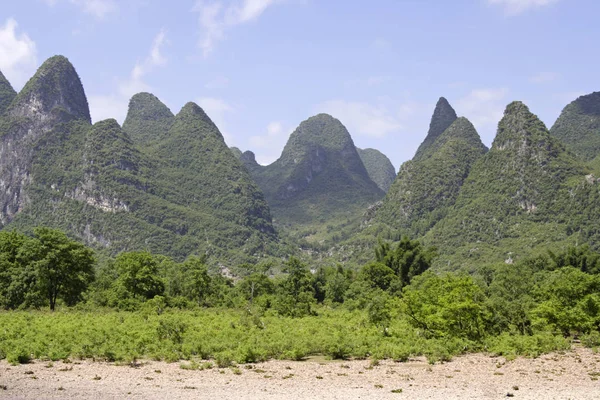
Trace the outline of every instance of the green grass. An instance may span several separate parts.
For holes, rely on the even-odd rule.
[[[329,358],[365,358],[407,360],[409,356],[426,356],[430,362],[447,361],[454,355],[490,349],[499,354],[523,354],[534,355],[568,347],[568,342],[557,336],[534,336],[524,337],[507,335],[478,343],[461,339],[427,339],[400,317],[392,321],[387,336],[383,336],[380,330],[368,323],[366,314],[359,311],[332,310],[321,308],[320,315],[294,319],[269,315],[263,316],[264,329],[247,323],[240,311],[223,309],[209,309],[197,311],[168,311],[161,315],[151,315],[141,312],[120,312],[108,310],[85,312],[66,309],[54,313],[38,311],[0,312],[0,358],[14,364],[29,362],[34,359],[52,360],[69,359],[93,359],[128,362],[139,358],[170,361],[190,360],[181,366],[186,369],[208,368],[207,364],[200,364],[195,360],[212,359],[219,368],[226,368],[235,364],[257,362],[269,359],[286,359],[295,360],[314,355],[323,355]]]

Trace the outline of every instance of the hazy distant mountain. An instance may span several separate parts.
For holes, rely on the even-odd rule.
[[[593,93],[579,97],[564,108],[560,116],[550,130],[550,134],[560,140],[572,151],[578,156],[585,160],[591,160],[600,154],[600,92]]]
[[[379,151],[378,150],[369,148],[365,149],[357,149],[358,153],[371,179],[377,184],[379,188],[385,192],[387,191],[394,180],[396,176],[396,171],[389,158]]]
[[[301,123],[291,135],[279,159],[267,167],[257,165],[251,152],[244,153],[242,159],[264,192],[275,218],[283,225],[312,224],[319,223],[325,226],[327,221],[343,218],[357,218],[368,205],[382,198],[384,193],[370,177],[360,157],[349,133],[340,121],[327,114],[318,114]]]

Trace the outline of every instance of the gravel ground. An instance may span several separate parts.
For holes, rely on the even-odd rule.
[[[461,356],[448,363],[429,365],[424,358],[416,358],[404,363],[384,361],[372,368],[369,361],[331,361],[315,358],[303,362],[277,361],[221,369],[193,370],[181,369],[180,364],[149,361],[141,362],[136,366],[119,366],[114,364],[87,360],[70,363],[39,361],[29,364],[12,366],[4,361],[0,362],[0,399],[7,399],[205,399],[445,399],[497,399],[509,397],[520,399],[600,399],[600,355],[588,349],[577,348],[569,352],[546,355],[536,359],[518,358],[512,361],[480,354]]]

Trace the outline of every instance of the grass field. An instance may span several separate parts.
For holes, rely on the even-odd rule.
[[[425,355],[430,362],[449,360],[453,355],[471,352],[488,352],[497,354],[534,356],[555,350],[569,348],[569,340],[547,333],[538,333],[532,336],[502,334],[477,341],[455,338],[427,338],[400,316],[395,317],[385,332],[368,322],[366,312],[324,308],[318,308],[318,315],[299,318],[290,318],[267,314],[255,315],[246,310],[218,309],[199,309],[194,311],[166,310],[159,315],[156,310],[148,309],[136,312],[125,312],[109,310],[80,311],[66,308],[54,312],[38,311],[0,312],[0,358],[14,364],[27,362],[33,359],[59,360],[64,359],[95,359],[128,362],[138,359],[149,359],[170,361],[187,360],[195,361],[211,359],[218,366],[229,366],[235,363],[257,362],[270,359],[300,360],[310,356],[320,355],[334,359],[389,359],[403,361],[412,356]]]

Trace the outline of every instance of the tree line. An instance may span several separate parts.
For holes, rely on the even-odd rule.
[[[391,319],[401,316],[426,337],[458,337],[476,341],[504,333],[527,335],[548,331],[565,336],[595,335],[600,343],[600,255],[586,246],[571,247],[562,252],[549,252],[514,263],[481,267],[474,274],[458,273],[437,274],[428,270],[437,252],[406,236],[396,243],[379,242],[375,249],[373,261],[354,272],[338,264],[311,269],[300,259],[292,257],[278,265],[272,260],[253,265],[238,265],[239,277],[235,280],[209,271],[205,257],[192,256],[182,262],[143,251],[125,252],[98,264],[94,251],[57,230],[39,227],[30,236],[13,231],[0,231],[0,307],[7,310],[64,306],[69,307],[107,307],[130,311],[150,309],[159,314],[166,309],[193,309],[209,307],[223,307],[247,310],[248,314],[260,317],[266,313],[288,317],[316,315],[325,307],[364,311],[370,323],[378,326],[384,336]],[[277,267],[282,273],[272,274]]]

